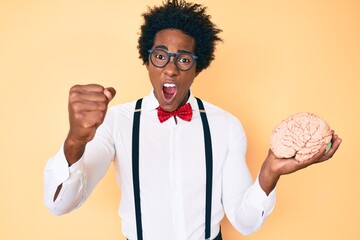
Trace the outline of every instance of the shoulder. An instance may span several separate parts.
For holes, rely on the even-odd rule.
[[[109,108],[106,114],[106,116],[103,123],[109,126],[112,126],[129,122],[129,123],[132,122],[135,106],[136,101],[130,101],[132,102],[128,102],[114,105],[110,107]]]
[[[112,106],[108,109],[107,115],[116,116],[132,116],[134,112],[135,106],[136,101],[130,101],[132,102],[123,103]]]
[[[231,113],[223,109],[222,108],[211,103],[203,100],[200,100],[203,102],[206,113],[210,116],[208,117],[220,117],[230,119],[235,121],[239,121],[237,117],[236,117]]]
[[[210,121],[217,125],[219,124],[222,125],[227,128],[234,129],[239,129],[237,130],[243,131],[243,127],[241,121],[235,116],[231,113],[209,102],[202,100],[205,110]]]

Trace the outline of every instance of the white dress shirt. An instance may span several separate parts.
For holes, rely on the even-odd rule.
[[[143,100],[140,123],[140,148],[139,157],[142,224],[144,240],[164,239],[162,240],[205,240],[205,153],[202,123],[196,99],[191,95],[188,101],[193,109],[193,117],[190,123],[177,118],[177,123],[172,118],[161,124],[157,117],[158,102],[152,93]],[[94,139],[87,144],[85,152],[79,161],[69,167],[62,149],[48,161],[44,171],[45,193],[45,203],[49,210],[56,215],[65,214],[79,207],[89,196],[97,184],[105,174],[112,160],[116,171],[116,178],[122,193],[119,210],[119,214],[122,219],[122,232],[128,239],[136,240],[136,230],[134,200],[132,178],[132,129],[135,100],[134,102],[118,105],[109,109],[103,123],[98,129]],[[221,109],[204,101],[211,133],[213,152],[213,182],[211,224],[211,240],[218,234],[221,221],[225,213],[233,226],[242,234],[246,235],[258,230],[275,205],[275,191],[267,196],[260,186],[257,177],[254,183],[246,163],[246,139],[244,131],[240,123],[235,117]],[[62,183],[62,188],[55,202],[53,199],[56,189]]]

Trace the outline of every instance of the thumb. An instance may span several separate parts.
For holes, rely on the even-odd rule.
[[[109,102],[113,99],[116,94],[116,90],[114,88],[110,87],[106,88],[105,88],[103,93],[105,94]]]

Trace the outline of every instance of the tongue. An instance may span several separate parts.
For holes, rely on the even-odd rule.
[[[175,94],[176,90],[176,88],[174,87],[164,87],[163,90],[164,94],[167,99],[169,99]]]

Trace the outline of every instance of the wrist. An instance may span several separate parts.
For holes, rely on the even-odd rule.
[[[279,174],[271,168],[271,164],[268,163],[266,159],[262,166],[259,175],[259,183],[262,188],[267,195],[269,195],[271,191],[275,188],[277,183],[280,178],[280,174]]]
[[[79,160],[82,156],[85,150],[85,145],[86,147],[87,142],[72,138],[69,136],[68,136],[65,141],[64,144],[64,153],[69,165],[70,166]]]

